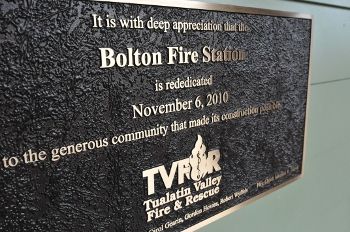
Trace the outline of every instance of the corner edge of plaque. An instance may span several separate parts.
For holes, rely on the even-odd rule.
[[[282,183],[260,194],[241,203],[230,208],[215,215],[196,224],[182,231],[183,232],[192,232],[204,227],[205,226],[222,218],[231,214],[262,198],[282,188],[302,178],[303,178],[303,172],[301,172],[301,173],[285,182]]]

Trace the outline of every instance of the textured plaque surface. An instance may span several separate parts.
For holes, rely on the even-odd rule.
[[[299,177],[302,173],[311,32],[311,19],[286,16],[281,13],[257,12],[225,6],[203,5],[202,9],[88,1],[49,0],[13,1],[2,0],[0,16],[1,25],[0,44],[0,227],[0,231],[147,231],[151,232],[193,230],[195,225],[204,225],[209,219],[257,196]],[[193,25],[187,31],[176,29],[175,25],[187,25]],[[181,60],[181,50],[191,55]],[[217,24],[217,30],[210,28],[209,23]],[[123,28],[123,23],[128,23],[129,28]],[[192,6],[186,2],[182,7]],[[225,51],[220,59],[220,51]]]

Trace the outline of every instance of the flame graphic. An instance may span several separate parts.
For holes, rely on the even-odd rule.
[[[192,168],[191,173],[191,179],[198,181],[206,175],[207,157],[206,150],[206,146],[204,145],[202,137],[199,134],[198,137],[194,147],[192,151],[192,153],[189,159],[190,164]]]

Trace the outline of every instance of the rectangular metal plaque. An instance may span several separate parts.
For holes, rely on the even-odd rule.
[[[169,3],[151,1],[153,5],[140,1],[125,3],[103,1],[65,0],[58,1],[40,0],[24,1],[1,1],[0,68],[0,187],[0,231],[145,231],[149,232],[194,230],[239,208],[245,204],[302,176],[312,20],[308,15],[223,5],[178,1]]]

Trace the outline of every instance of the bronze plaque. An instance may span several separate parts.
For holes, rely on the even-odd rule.
[[[1,192],[0,231],[145,231],[149,232],[194,230],[235,210],[257,198],[297,179],[302,176],[312,20],[308,15],[223,5],[177,1],[156,1],[146,5],[141,1],[126,2],[69,0],[54,1],[44,0],[20,1],[1,1],[1,5],[0,113],[0,173]]]

